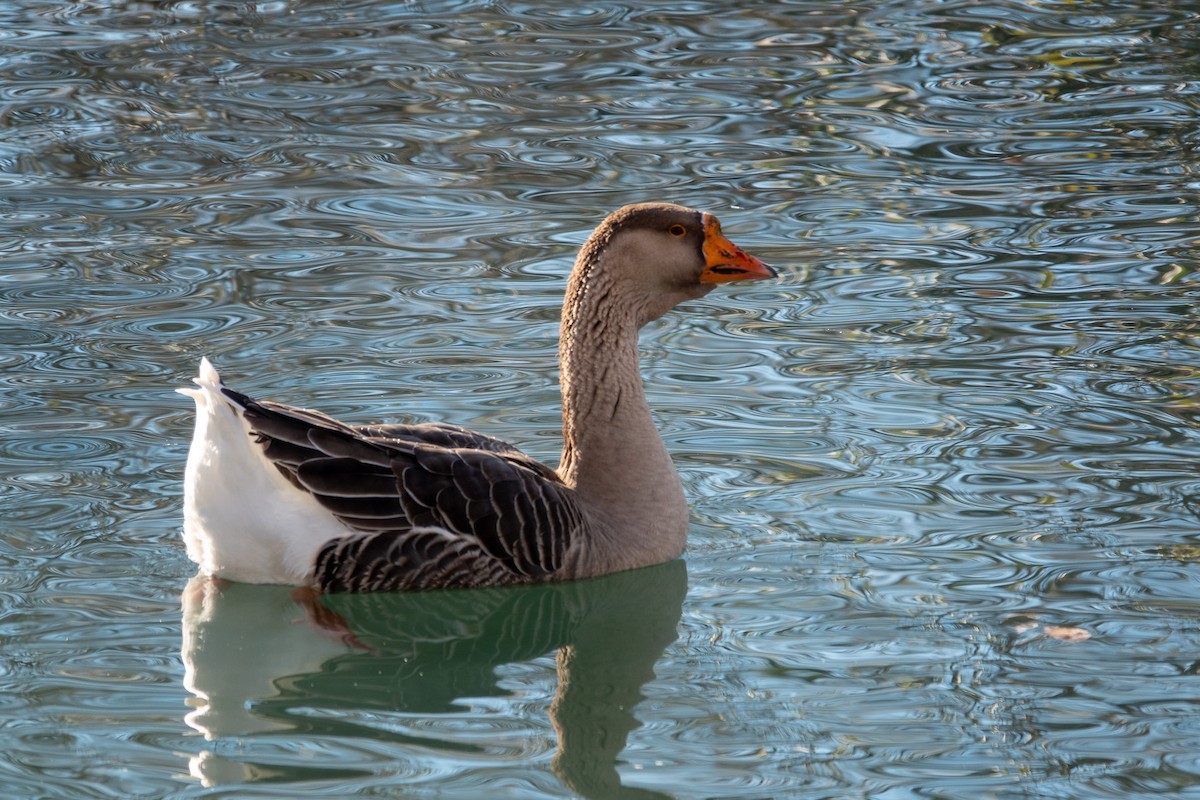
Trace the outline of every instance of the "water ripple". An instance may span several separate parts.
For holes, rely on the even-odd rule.
[[[291,791],[314,779],[327,796],[404,788],[417,797],[474,796],[499,781],[523,796],[557,797],[568,791],[551,772],[553,659],[504,665],[509,696],[470,699],[452,714],[381,718],[376,710],[286,710],[289,731],[198,744],[185,725],[177,593],[191,568],[178,542],[179,488],[192,412],[172,391],[209,354],[237,388],[363,421],[453,419],[510,439],[553,463],[560,429],[554,354],[561,289],[575,250],[606,209],[635,200],[672,199],[718,212],[732,238],[782,269],[780,281],[718,291],[650,327],[641,341],[648,394],[694,505],[682,636],[657,663],[616,771],[628,787],[726,797],[1009,794],[1083,798],[1187,794],[1196,783],[1195,676],[1197,451],[1196,168],[1195,15],[1179,3],[878,2],[670,6],[343,2],[153,4],[25,3],[0,7],[0,216],[8,235],[0,244],[0,501],[7,525],[0,539],[0,690],[14,727],[0,776],[15,795],[195,796],[271,780]]]

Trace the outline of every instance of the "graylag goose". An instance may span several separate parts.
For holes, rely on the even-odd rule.
[[[558,470],[547,467],[503,441],[450,424],[348,425],[316,411],[253,399],[226,387],[207,359],[202,360],[195,388],[177,390],[196,401],[197,421],[185,472],[184,535],[188,555],[208,575],[239,582],[291,584],[329,592],[496,586],[577,579],[665,562],[682,554],[690,515],[680,479],[656,429],[643,390],[638,361],[638,330],[679,304],[705,295],[718,283],[775,277],[775,270],[726,239],[714,215],[671,204],[635,204],[608,215],[582,247],[569,280],[563,305],[559,351],[563,413],[563,452]]]

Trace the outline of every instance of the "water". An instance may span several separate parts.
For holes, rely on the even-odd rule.
[[[601,5],[370,2],[48,3],[29,1],[0,8],[0,725],[0,783],[10,797],[298,797],[1053,798],[1200,797],[1200,539],[1197,534],[1200,344],[1196,283],[1200,3],[1109,0],[771,2]],[[362,421],[448,419],[506,437],[551,462],[558,453],[558,398],[552,359],[563,278],[577,246],[607,209],[645,198],[684,202],[717,213],[734,240],[783,269],[780,281],[721,291],[657,324],[643,335],[644,375],[695,510],[687,562],[568,587],[314,601],[281,588],[197,584],[179,539],[181,479],[191,404],[174,394],[207,353],[236,388]]]

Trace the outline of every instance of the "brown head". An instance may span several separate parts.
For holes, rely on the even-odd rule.
[[[746,253],[722,234],[718,220],[711,214],[681,206],[663,203],[642,203],[622,207],[609,215],[596,229],[581,250],[572,276],[568,296],[579,302],[594,291],[601,292],[612,302],[627,305],[638,327],[661,316],[679,303],[706,295],[716,284],[744,280],[755,280],[776,277],[775,271],[762,261]]]

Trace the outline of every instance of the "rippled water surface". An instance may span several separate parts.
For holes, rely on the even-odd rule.
[[[836,0],[600,4],[432,2],[25,2],[0,7],[0,778],[8,797],[282,797],[1067,798],[1200,797],[1200,632],[1198,243],[1200,4],[1186,0]],[[197,579],[180,542],[182,468],[193,415],[175,393],[207,353],[236,388],[362,421],[448,419],[505,437],[554,462],[559,416],[554,354],[560,293],[575,250],[606,210],[646,198],[678,201],[718,213],[733,240],[781,268],[781,280],[717,292],[647,329],[642,341],[648,392],[695,509],[686,561],[575,586],[413,596],[309,598],[279,587],[217,586]]]

